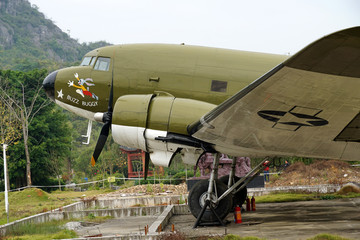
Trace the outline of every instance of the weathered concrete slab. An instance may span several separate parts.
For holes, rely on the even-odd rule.
[[[256,188],[248,188],[247,190],[249,195],[252,196],[260,196],[270,194],[276,192],[308,192],[329,193],[333,193],[339,191],[342,186],[343,185],[325,184],[323,185],[317,185],[313,186],[309,185],[299,186],[282,186],[276,187]]]
[[[321,233],[328,233],[338,235],[352,239],[360,239],[360,198],[352,199],[331,200],[285,203],[257,204],[257,212],[247,212],[242,214],[243,224],[235,224],[233,218],[233,214],[229,214],[227,218],[230,222],[226,228],[218,226],[212,227],[199,227],[193,230],[193,226],[196,220],[192,215],[174,215],[170,220],[168,225],[164,231],[171,231],[171,225],[175,224],[175,229],[187,235],[195,236],[210,235],[223,235],[225,232],[242,236],[254,236],[269,239],[283,239],[287,240],[300,239],[307,239]]]
[[[100,197],[95,200],[87,202],[87,208],[94,208],[92,207],[101,208],[123,208],[141,206],[145,206],[150,207],[148,206],[171,205],[187,201],[187,194],[182,195],[175,195],[153,196],[148,195],[144,196],[139,196],[133,197],[135,196],[126,197],[116,196],[112,195],[111,197]]]
[[[174,213],[174,209],[173,211],[174,206],[172,205],[168,205],[159,217],[153,222],[149,228],[149,232],[152,233],[154,233],[162,230],[168,223],[170,219],[173,215]]]
[[[141,236],[145,236],[145,226],[149,225],[157,219],[157,215],[153,216],[148,216],[126,217],[118,218],[109,220],[104,223],[93,226],[85,227],[81,228],[76,231],[80,237],[92,236],[93,235],[102,234],[103,236],[120,235],[127,236],[125,235],[132,236],[130,235],[137,236],[135,235]]]
[[[163,212],[166,207],[167,206],[154,206],[150,207],[135,207],[129,208],[109,209],[87,210],[82,211],[68,212],[62,212],[63,216],[63,219],[82,219],[87,216],[91,214],[95,216],[96,217],[104,217],[109,216],[115,218],[120,218],[142,216],[159,216]]]

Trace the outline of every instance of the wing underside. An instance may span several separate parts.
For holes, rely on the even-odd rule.
[[[216,150],[233,155],[259,156],[289,155],[332,159],[359,160],[360,154],[360,26],[338,32],[325,37],[313,43],[248,86],[207,114],[197,123],[190,127],[192,136],[206,142],[214,144]]]

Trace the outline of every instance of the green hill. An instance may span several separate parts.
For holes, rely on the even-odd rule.
[[[69,65],[80,60],[85,53],[95,48],[104,46],[109,44],[105,42],[99,42],[87,44],[82,44],[65,33],[50,20],[45,18],[44,14],[40,13],[35,5],[32,6],[27,0],[0,0],[0,69],[8,69],[26,71],[35,68],[41,68],[54,69]]]

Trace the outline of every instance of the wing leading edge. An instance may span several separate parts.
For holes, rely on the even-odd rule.
[[[189,127],[192,136],[206,142],[214,144],[215,150],[233,155],[260,156],[289,155],[330,159],[359,160],[360,152],[360,33],[360,27],[355,27],[331,34],[309,45],[292,57],[252,83],[207,114],[198,122]]]

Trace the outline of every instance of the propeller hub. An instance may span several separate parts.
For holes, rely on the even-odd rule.
[[[103,113],[98,112],[94,114],[94,117],[95,121],[99,122],[103,122],[104,113]]]
[[[105,123],[109,122],[110,124],[112,120],[112,112],[107,112],[103,114],[103,119],[101,120]]]

